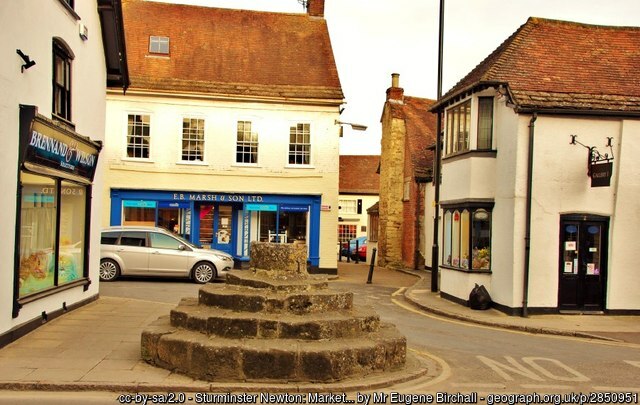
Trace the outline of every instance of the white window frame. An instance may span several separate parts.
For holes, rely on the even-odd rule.
[[[124,142],[123,155],[122,160],[135,161],[152,162],[152,151],[153,153],[152,144],[153,116],[150,112],[146,111],[130,111],[125,113],[124,122]],[[137,116],[147,116],[148,118],[149,135],[148,136],[148,157],[132,157],[128,156],[129,140],[129,116]]]
[[[178,164],[195,165],[206,165],[207,160],[206,146],[207,148],[207,137],[206,133],[207,123],[205,117],[200,115],[185,115],[180,122],[180,130],[179,149]],[[184,134],[184,120],[201,120],[203,123],[202,136],[203,134],[202,143],[202,160],[183,160],[183,142],[185,141]]]
[[[148,50],[150,54],[157,55],[170,55],[170,38],[166,36],[158,36],[150,35],[149,38],[149,46]],[[164,49],[166,46],[166,51]]]
[[[312,167],[313,161],[312,157],[313,137],[313,126],[311,122],[307,121],[300,120],[298,121],[291,121],[289,124],[289,129],[287,137],[287,167],[294,168],[308,168]],[[308,145],[308,151],[306,155],[308,155],[308,163],[290,163],[291,155],[291,145]],[[309,130],[309,143],[291,143],[291,129],[295,127],[297,132],[298,125],[308,126]],[[294,157],[299,155],[295,151]],[[304,154],[300,156],[306,156]]]
[[[251,117],[243,118],[241,117],[236,120],[235,133],[235,140],[234,157],[233,159],[234,165],[241,166],[248,166],[257,167],[260,162],[260,137],[259,124],[255,118],[249,118]],[[240,142],[238,136],[239,125],[242,121],[244,123],[248,123],[251,125],[251,129],[250,133],[255,133],[257,139],[255,142],[251,141],[242,141],[243,143],[247,143],[251,148],[255,143],[256,153],[256,162],[238,162],[238,149]]]
[[[353,199],[340,199],[339,202],[339,214],[351,214],[356,215],[357,213],[357,200]]]

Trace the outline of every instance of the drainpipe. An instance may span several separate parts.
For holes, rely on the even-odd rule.
[[[525,241],[524,273],[523,290],[523,302],[522,317],[528,317],[528,293],[530,258],[530,245],[531,223],[532,188],[533,178],[533,167],[535,122],[537,118],[537,113],[534,111],[529,124],[529,136],[528,159],[527,185],[526,204],[526,218]]]
[[[431,267],[431,292],[438,292],[439,260],[439,251],[438,238],[439,234],[440,184],[441,154],[440,141],[442,126],[441,118],[442,112],[436,110],[436,132],[435,136],[436,142],[434,171],[433,176],[435,184],[434,197],[434,216],[433,237]],[[440,0],[439,15],[439,35],[438,58],[437,91],[437,100],[440,101],[442,97],[443,59],[444,27],[444,0]]]

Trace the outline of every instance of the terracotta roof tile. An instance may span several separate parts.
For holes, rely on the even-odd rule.
[[[134,0],[123,0],[124,22],[132,90],[138,88],[165,91],[188,91],[221,94],[274,97],[293,97],[342,100],[343,96],[330,41],[326,20],[304,14],[294,14],[213,8]],[[169,56],[149,54],[149,36],[169,36]]]
[[[430,99],[407,96],[404,96],[403,103],[391,102],[387,102],[387,105],[393,118],[404,119],[407,132],[407,140],[409,148],[414,175],[418,177],[427,177],[431,175],[432,170],[433,152],[427,150],[428,146],[435,144],[436,122],[436,115],[429,111],[435,101]]]
[[[377,173],[380,160],[380,155],[340,155],[340,165],[339,188],[339,193],[356,194],[379,194],[379,174]]]
[[[439,105],[443,104],[462,92],[484,84],[507,83],[517,109],[542,109],[547,108],[628,111],[640,111],[640,27],[626,27],[600,26],[532,17],[445,95]]]

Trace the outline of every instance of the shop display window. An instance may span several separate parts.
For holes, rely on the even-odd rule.
[[[85,216],[87,187],[65,181],[58,182],[54,179],[21,171],[20,181],[22,187],[20,229],[19,297],[23,297],[78,280],[83,277],[85,266],[85,235],[86,229]]]
[[[260,241],[266,242],[289,243],[306,243],[307,231],[307,213],[305,212],[275,212],[264,211],[259,214],[260,227]]]
[[[55,286],[55,264],[53,254],[55,247],[55,240],[57,201],[57,186],[55,180],[46,177],[29,174],[21,171],[22,192],[21,211],[19,289],[21,297]]]
[[[470,207],[457,209],[445,209],[444,214],[443,239],[443,265],[453,268],[467,270],[491,270],[491,212],[483,208]]]
[[[151,206],[147,207],[140,204],[137,206],[129,206],[125,200],[123,210],[123,225],[142,226],[156,226],[156,212],[155,203]]]
[[[60,212],[60,229],[59,234],[60,244],[58,254],[59,283],[62,284],[77,280],[82,276],[84,264],[85,217],[86,203],[86,198],[85,187],[68,182],[62,181]]]

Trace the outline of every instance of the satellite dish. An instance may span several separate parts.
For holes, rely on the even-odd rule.
[[[303,4],[303,6],[306,10],[308,5],[308,0],[298,0],[298,1],[302,6]]]

